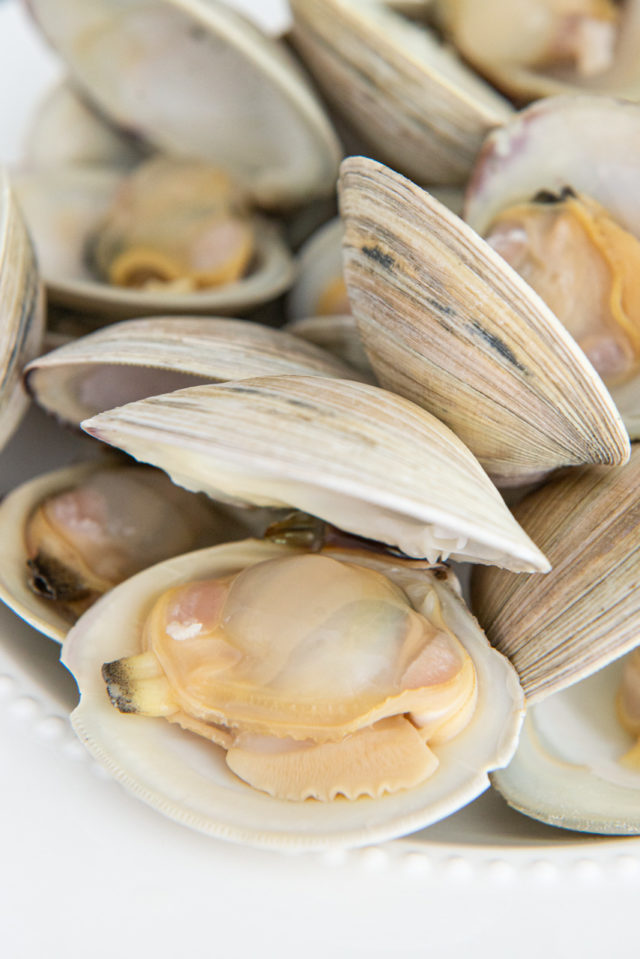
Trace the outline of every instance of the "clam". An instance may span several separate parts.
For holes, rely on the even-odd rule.
[[[172,156],[197,158],[223,168],[237,180],[241,189],[260,205],[271,209],[296,206],[313,196],[332,193],[341,151],[335,134],[312,88],[282,43],[268,37],[238,13],[217,0],[168,0],[153,4],[138,0],[120,6],[103,0],[30,0],[29,8],[42,31],[64,59],[76,85],[114,123],[136,133],[158,150]]]
[[[389,555],[374,545],[321,537],[279,530],[263,541],[245,541],[187,555],[147,571],[114,589],[80,619],[65,641],[62,655],[81,688],[81,703],[72,720],[77,732],[95,756],[130,789],[163,812],[207,833],[256,844],[305,848],[362,844],[416,829],[458,808],[485,788],[487,770],[508,761],[521,720],[521,693],[504,659],[490,649],[466,611],[452,574],[436,562],[444,555],[500,561],[514,568],[546,569],[545,558],[519,532],[494,487],[458,439],[428,413],[376,387],[345,380],[288,376],[196,387],[139,401],[84,422],[86,432],[163,467],[182,486],[243,502],[304,508],[342,530],[389,544],[428,560]],[[435,651],[442,688],[430,676],[431,653]]]
[[[388,168],[366,158],[350,158],[343,163],[340,185],[341,208],[345,224],[345,274],[350,302],[370,360],[380,383],[425,407],[449,425],[470,448],[495,480],[506,486],[532,482],[556,467],[589,463],[619,465],[629,458],[629,438],[610,396],[596,372],[561,323],[510,266],[466,224],[426,192]]]
[[[601,97],[578,96],[552,98],[531,106],[494,136],[489,136],[477,161],[465,200],[465,219],[507,259],[550,306],[577,341],[605,382],[633,439],[640,435],[640,304],[636,290],[636,277],[640,260],[640,208],[636,199],[640,144],[640,105]]]
[[[176,554],[246,534],[247,527],[223,510],[174,486],[160,471],[123,463],[114,457],[106,462],[99,458],[35,477],[5,496],[0,505],[0,536],[4,547],[0,559],[0,598],[36,629],[60,642],[78,616],[103,593],[139,570]]]
[[[633,673],[637,655],[639,613],[637,583],[638,557],[640,549],[640,447],[635,444],[629,464],[617,470],[591,468],[570,472],[528,496],[514,510],[514,515],[547,554],[553,569],[545,578],[516,577],[497,571],[475,570],[472,583],[474,609],[490,640],[515,664],[530,705],[521,743],[511,765],[495,777],[495,784],[511,804],[532,817],[569,828],[604,833],[640,833],[640,772],[622,759],[633,748]],[[623,667],[622,656],[631,654],[631,674],[620,714],[627,717],[627,730],[620,724],[616,705]]]
[[[135,166],[145,154],[145,149],[135,137],[114,127],[85,100],[69,80],[62,80],[50,89],[32,117],[26,134],[23,155],[24,165],[30,169],[54,165],[97,164],[101,166],[116,166],[126,168]]]
[[[486,132],[506,121],[512,111],[511,105],[466,67],[450,50],[440,44],[435,35],[377,0],[291,0],[294,23],[292,41],[328,100],[374,151],[375,155],[422,184],[461,184],[465,180]]]
[[[640,91],[637,53],[640,31],[640,4],[635,0],[503,0],[490,0],[481,4],[468,0],[434,0],[433,5],[439,23],[462,56],[498,87],[512,97],[530,100],[545,96],[582,90],[637,100]]]
[[[88,165],[55,167],[22,174],[15,178],[16,191],[36,246],[43,275],[51,302],[85,312],[116,317],[151,315],[159,313],[212,313],[237,315],[277,297],[289,287],[293,279],[293,266],[291,257],[274,223],[252,216],[250,221],[253,249],[244,258],[239,271],[227,275],[228,283],[201,289],[189,280],[190,266],[186,266],[187,282],[148,284],[137,289],[105,282],[95,268],[96,245],[101,266],[108,273],[112,260],[99,253],[108,245],[113,253],[118,241],[104,226],[104,219],[114,207],[126,221],[131,210],[122,204],[122,193],[128,194],[123,174],[114,169]],[[173,213],[172,230],[167,230],[166,209],[161,212],[170,249],[152,250],[153,263],[168,261],[170,278],[174,260],[184,254],[185,244],[176,251],[170,246],[175,233],[179,233],[187,247],[196,241],[186,228],[182,204],[178,204]],[[125,241],[130,249],[150,253],[145,238],[150,228],[138,227]],[[184,163],[164,160],[163,171],[170,169],[178,184],[183,181]],[[148,269],[149,260],[137,264],[147,280],[158,279],[158,273]],[[245,226],[236,230],[242,248]],[[219,267],[220,257],[215,248],[214,253]],[[225,228],[235,229],[235,224],[226,223]]]
[[[0,448],[4,445],[16,428],[27,407],[28,399],[21,382],[22,366],[40,351],[44,328],[44,306],[43,293],[31,242],[5,172],[0,168],[0,428]]]
[[[342,268],[342,243],[344,228],[340,217],[331,220],[315,231],[302,247],[297,256],[297,277],[288,296],[288,314],[292,320],[318,316],[344,315],[349,314],[350,308]]]
[[[64,422],[77,426],[88,416],[134,400],[191,385],[265,375],[301,374],[361,379],[359,373],[320,348],[282,331],[249,321],[212,317],[167,317],[162,316],[129,320],[107,326],[69,342],[32,361],[25,369],[25,381],[28,389],[40,406]]]

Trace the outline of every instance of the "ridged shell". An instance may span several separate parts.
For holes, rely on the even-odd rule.
[[[269,37],[233,9],[215,0],[168,0],[154,4],[139,0],[116,4],[103,0],[29,0],[29,7],[39,26],[64,59],[75,82],[115,124],[141,135],[164,153],[205,159],[228,170],[260,205],[272,208],[296,205],[314,195],[332,192],[341,151],[331,125],[305,76],[282,44]]]
[[[406,20],[381,2],[345,0],[291,0],[294,21],[292,40],[327,98],[383,160],[422,183],[462,184],[487,131],[505,121],[513,111],[509,104],[467,68],[429,32]]]
[[[28,389],[40,405],[59,418],[77,425],[86,417],[140,398],[203,382],[216,382],[265,375],[305,374],[361,379],[360,374],[323,350],[285,332],[248,321],[208,317],[151,317],[112,324],[60,347],[32,362],[25,371]]]
[[[378,798],[328,802],[286,802],[256,791],[232,775],[219,748],[180,730],[165,720],[122,714],[109,704],[100,672],[102,663],[137,652],[139,640],[133,625],[145,615],[154,599],[167,588],[189,580],[228,574],[255,562],[290,554],[292,549],[263,542],[246,541],[187,555],[139,574],[109,593],[81,619],[64,642],[63,661],[74,675],[81,691],[81,702],[71,718],[77,733],[95,757],[133,793],[169,817],[208,834],[253,845],[285,849],[315,849],[371,843],[419,829],[463,806],[487,787],[487,770],[506,763],[512,753],[521,721],[522,695],[514,675],[505,660],[493,651],[453,590],[436,579],[432,580],[447,620],[470,653],[476,666],[479,696],[475,716],[469,726],[451,742],[434,749],[441,762],[435,774],[422,785]],[[394,559],[368,556],[362,562],[392,574]]]
[[[418,187],[391,170],[366,158],[351,158],[343,162],[340,193],[342,213],[346,223],[345,274],[353,313],[358,321],[368,355],[381,384],[428,408],[445,422],[465,441],[495,480],[513,486],[559,466],[601,462],[617,466],[629,456],[629,438],[607,391],[580,349],[544,303],[504,261],[462,221]]]
[[[26,410],[28,401],[21,379],[23,366],[40,351],[44,330],[44,298],[32,244],[6,174],[0,167],[0,449],[13,433]]]
[[[25,173],[15,179],[16,191],[36,247],[50,302],[81,311],[117,318],[173,313],[238,315],[275,298],[289,288],[293,280],[294,270],[292,259],[275,224],[257,218],[251,219],[255,229],[256,247],[255,261],[246,277],[220,287],[186,293],[157,290],[139,290],[109,285],[92,277],[85,261],[85,244],[88,236],[110,204],[123,175],[112,169],[87,166],[42,169],[29,175]]]
[[[344,380],[292,376],[263,378],[213,386],[201,386],[144,400],[101,414],[82,424],[87,432],[167,471],[178,484],[221,498],[267,506],[292,506],[325,519],[340,529],[400,547],[408,555],[435,559],[442,555],[500,563],[514,569],[547,569],[546,561],[529,539],[523,537],[498,493],[462,442],[435,418],[406,400],[373,386]]]
[[[518,671],[528,700],[534,702],[591,674],[638,644],[640,625],[640,595],[637,589],[638,564],[640,557],[640,446],[635,444],[629,464],[617,470],[594,468],[571,472],[529,495],[513,509],[514,515],[549,558],[553,570],[545,577],[517,577],[497,571],[475,570],[473,578],[473,608],[493,645],[509,657]]]

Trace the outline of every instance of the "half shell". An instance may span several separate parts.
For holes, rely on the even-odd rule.
[[[544,303],[504,261],[462,221],[424,191],[391,170],[366,158],[351,158],[343,162],[340,195],[345,227],[345,273],[349,296],[370,359],[381,384],[423,405],[449,425],[468,445],[497,482],[515,486],[560,466],[590,463],[622,464],[629,456],[627,433],[606,389],[580,349]]]
[[[436,590],[445,619],[469,651],[477,668],[478,702],[472,723],[449,743],[433,748],[441,762],[435,774],[422,785],[378,798],[328,802],[291,802],[272,798],[249,787],[231,774],[218,747],[194,737],[162,719],[122,714],[109,705],[100,673],[103,662],[138,652],[140,640],[134,626],[149,609],[156,597],[169,587],[195,579],[226,575],[260,561],[293,554],[291,548],[262,542],[246,541],[188,555],[145,572],[114,590],[82,618],[65,641],[62,659],[75,676],[81,691],[81,702],[71,718],[77,733],[96,758],[130,790],[159,811],[191,827],[221,838],[275,848],[313,849],[369,843],[399,835],[424,826],[462,806],[487,786],[486,769],[505,763],[511,753],[521,720],[521,693],[508,664],[491,649],[453,590],[426,571],[416,569],[414,587],[408,587],[417,609],[426,584]],[[407,586],[407,571],[394,559],[355,553],[349,558],[383,572]]]

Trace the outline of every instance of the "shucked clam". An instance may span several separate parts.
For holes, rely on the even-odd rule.
[[[485,788],[487,769],[506,761],[519,725],[522,704],[516,678],[480,636],[443,567],[366,550],[318,544],[312,554],[289,542],[248,541],[189,555],[146,571],[114,590],[81,619],[65,641],[63,657],[79,683],[83,699],[72,721],[85,743],[127,786],[163,811],[210,833],[261,844],[313,847],[335,843],[356,844],[403,833],[451,812]],[[350,382],[287,376],[187,389],[96,416],[84,426],[92,433],[164,465],[184,486],[251,502],[306,505],[345,528],[396,544],[435,561],[442,553],[499,559],[517,568],[544,568],[544,560],[513,526],[503,504],[471,456],[446,428],[410,403],[376,388]],[[454,699],[450,710],[443,690],[430,689],[428,660],[442,642],[439,671]],[[220,748],[187,736],[179,724],[229,748],[229,765],[259,789],[251,789],[230,773]],[[352,802],[291,802],[291,797],[361,795]],[[430,747],[441,762],[429,779],[428,726],[435,735]],[[101,670],[104,663],[112,697],[125,712],[117,712],[107,700]],[[380,771],[367,754],[380,743]],[[449,634],[456,636],[471,657],[472,668]],[[390,768],[397,764],[401,770],[395,783]],[[391,717],[411,713],[411,722]],[[421,653],[421,636],[431,638]],[[426,613],[431,625],[413,615]]]

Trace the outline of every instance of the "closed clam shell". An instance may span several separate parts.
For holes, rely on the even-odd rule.
[[[438,42],[430,31],[406,20],[381,2],[356,0],[294,0],[291,4],[294,20],[292,41],[330,102],[339,110],[381,159],[422,183],[453,184],[464,182],[486,131],[506,121],[513,108]]]
[[[566,474],[527,496],[513,511],[516,518],[547,554],[553,569],[546,577],[515,577],[498,571],[476,570],[473,579],[473,607],[491,642],[513,661],[530,702],[534,702],[589,675],[637,645],[640,620],[640,601],[636,587],[640,541],[640,447],[635,443],[629,464],[619,469],[588,468]]]
[[[499,131],[488,137],[478,157],[465,197],[464,218],[481,234],[486,234],[495,218],[507,208],[528,202],[541,190],[559,193],[567,187],[594,200],[603,207],[616,223],[635,237],[640,237],[640,104],[604,97],[580,95],[556,97],[534,104],[516,116]],[[610,385],[609,389],[633,440],[640,437],[640,379],[637,375],[622,383]],[[547,149],[550,142],[554,144],[553,150]]]
[[[569,334],[537,295],[474,231],[423,190],[390,169],[363,157],[345,160],[341,176],[341,208],[345,223],[345,273],[350,299],[370,360],[381,383],[431,410],[459,434],[497,482],[516,486],[559,466],[598,463],[617,465],[629,458],[629,438],[605,386]]]
[[[290,376],[264,378],[187,389],[142,400],[98,415],[82,424],[86,431],[144,461],[160,466],[180,485],[220,498],[264,506],[293,506],[329,521],[340,529],[400,547],[407,555],[436,559],[443,556],[504,564],[513,569],[547,569],[546,559],[519,529],[494,486],[464,444],[443,424],[407,400],[367,384],[318,377]]]
[[[33,247],[6,173],[0,167],[0,448],[5,444],[16,428],[28,405],[28,398],[21,381],[22,367],[40,351],[44,329],[44,299]]]
[[[332,192],[341,151],[336,136],[313,90],[284,45],[267,36],[233,9],[215,0],[167,0],[153,4],[140,0],[115,5],[107,0],[30,0],[29,7],[38,25],[65,60],[74,81],[114,123],[137,133],[166,154],[205,159],[229,171],[260,205],[271,208],[294,206],[313,195]]]
[[[293,280],[294,270],[292,258],[274,223],[252,217],[256,246],[254,258],[246,276],[223,286],[190,292],[177,292],[170,289],[133,289],[111,285],[100,281],[93,275],[87,263],[87,240],[112,202],[123,175],[112,168],[93,166],[63,166],[21,174],[15,178],[16,192],[36,248],[50,302],[77,310],[117,318],[172,313],[238,315],[273,299],[288,289]]]
[[[327,352],[288,333],[248,321],[213,317],[149,317],[112,324],[60,347],[33,361],[25,371],[28,389],[40,405],[60,419],[76,425],[92,414],[144,397],[200,383],[233,380],[261,375],[306,374],[360,379],[359,373]]]
[[[421,785],[376,798],[364,797],[354,800],[293,802],[277,799],[248,786],[229,771],[221,749],[182,730],[160,718],[120,713],[109,703],[101,675],[102,663],[137,653],[141,646],[137,627],[157,597],[168,588],[193,580],[228,575],[255,563],[296,553],[291,547],[249,540],[183,556],[137,575],[108,594],[81,619],[65,640],[62,660],[74,675],[81,691],[81,702],[71,717],[74,728],[95,758],[134,794],[164,814],[202,832],[233,841],[271,848],[308,850],[371,843],[417,830],[463,806],[487,787],[487,771],[508,761],[517,738],[522,710],[521,691],[507,662],[490,648],[453,588],[421,569],[414,574],[433,585],[446,620],[472,657],[476,671],[478,696],[475,714],[467,727],[452,740],[433,749],[440,761],[437,771]],[[356,553],[352,560],[394,577],[398,561],[388,557]]]

